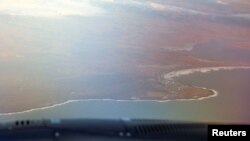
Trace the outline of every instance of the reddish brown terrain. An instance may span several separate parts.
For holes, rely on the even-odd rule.
[[[20,13],[15,15],[15,10],[10,14],[1,7],[0,30],[0,64],[1,68],[0,77],[1,96],[6,97],[0,101],[0,112],[17,111],[30,109],[26,107],[39,107],[74,99],[104,99],[127,100],[155,100],[159,101],[185,99],[197,99],[210,96],[215,93],[208,89],[199,88],[173,80],[167,81],[164,76],[171,72],[187,69],[210,67],[241,66],[250,66],[250,3],[246,0],[183,0],[179,1],[173,0],[161,0],[151,1],[129,1],[125,2],[109,1],[95,2],[91,4],[105,11],[96,15],[84,16],[71,14],[64,16],[63,13],[58,17],[39,15],[25,15],[25,8]],[[12,104],[13,99],[21,100]],[[41,14],[43,10],[36,13]],[[7,105],[4,101],[9,101]]]

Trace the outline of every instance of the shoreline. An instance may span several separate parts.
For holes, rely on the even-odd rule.
[[[213,91],[214,94],[206,97],[195,98],[187,99],[183,99],[165,100],[131,100],[125,100],[107,99],[84,99],[72,100],[68,100],[64,102],[50,105],[51,106],[46,106],[38,108],[33,108],[31,109],[18,112],[0,113],[0,116],[11,115],[13,115],[27,113],[35,111],[44,110],[60,106],[65,105],[70,103],[81,102],[92,101],[115,102],[156,102],[160,103],[171,102],[191,101],[198,101],[208,99],[214,97],[215,97],[219,94],[218,93],[216,90],[212,89],[208,89],[204,87],[196,87],[199,88],[205,89]]]
[[[141,99],[135,100],[125,100],[107,99],[84,99],[68,100],[64,102],[52,104],[51,105],[38,108],[33,108],[26,110],[25,110],[18,112],[12,112],[0,113],[0,116],[4,116],[20,114],[43,110],[52,108],[64,105],[71,103],[78,102],[92,101],[96,101],[123,102],[157,102],[161,103],[168,102],[190,101],[199,101],[208,99],[218,96],[219,92],[213,89],[209,89],[204,87],[202,87],[195,86],[193,87],[200,88],[212,91],[213,93],[212,95],[205,97],[195,98],[187,99],[183,99],[165,100],[139,100]],[[187,69],[176,71],[170,72],[164,75],[164,79],[168,80],[172,80],[174,77],[178,77],[184,75],[188,75],[199,72],[202,73],[208,73],[212,71],[230,70],[241,69],[250,69],[250,66],[224,66],[220,67],[207,67],[201,68]]]
[[[219,67],[204,67],[200,68],[186,69],[174,71],[168,73],[164,75],[163,74],[164,79],[168,80],[172,80],[175,77],[184,76],[182,75],[187,75],[199,72],[200,73],[208,73],[212,71],[228,70],[243,69],[250,69],[250,66],[221,66]]]

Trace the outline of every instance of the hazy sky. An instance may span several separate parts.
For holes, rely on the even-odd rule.
[[[55,16],[80,15],[85,16],[89,15],[96,14],[103,12],[104,11],[100,8],[95,6],[88,0],[81,1],[77,0],[0,0],[0,12],[3,14],[18,15],[39,16]]]
[[[105,8],[100,6],[100,3],[117,4],[124,4],[140,6],[150,8],[153,10],[161,10],[159,11],[168,10],[178,12],[188,11],[191,12],[198,12],[196,11],[182,8],[171,4],[173,0],[162,1],[144,0],[145,1],[137,0],[139,1],[133,0],[125,0],[127,1],[121,0],[78,0],[0,0],[0,14],[16,15],[23,16],[46,16],[44,17],[51,16],[70,16],[74,15],[81,16],[88,16],[92,15],[105,13],[106,9]],[[208,0],[208,1],[217,3],[218,4],[228,4],[224,2],[226,1],[220,0]],[[193,0],[189,1],[192,3]]]

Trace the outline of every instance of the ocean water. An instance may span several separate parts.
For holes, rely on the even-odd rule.
[[[213,71],[202,73],[197,72],[192,74],[180,76],[175,78],[179,82],[201,87],[205,87],[209,89],[213,89],[219,92],[217,96],[202,100],[176,101],[161,102],[151,101],[124,101],[102,100],[81,100],[71,101],[60,105],[18,113],[7,114],[3,114],[0,116],[0,120],[4,121],[5,120],[43,118],[121,118],[126,117],[135,118],[158,119],[176,120],[208,122],[239,123],[250,124],[250,115],[248,107],[250,106],[249,100],[250,96],[250,69],[235,69],[233,70],[225,70]]]

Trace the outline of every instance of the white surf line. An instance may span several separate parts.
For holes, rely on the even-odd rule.
[[[218,91],[217,91],[213,89],[209,89],[204,87],[192,86],[196,88],[200,88],[205,90],[209,90],[213,92],[213,94],[205,97],[203,97],[192,99],[193,100],[203,100],[211,98],[218,96]],[[188,99],[187,98],[187,100],[188,100]]]
[[[169,80],[173,80],[173,78],[185,75],[188,75],[199,72],[200,73],[208,73],[212,71],[228,70],[243,69],[250,69],[250,66],[221,66],[219,67],[207,67],[201,68],[187,69],[176,71],[171,72],[166,74],[165,76],[164,74],[164,79]],[[219,92],[213,89],[209,89],[204,87],[193,86],[193,87],[209,90],[213,92],[213,95],[207,96],[208,97],[203,97],[195,99],[193,100],[202,100],[207,99],[218,96]],[[185,100],[189,100],[191,99],[187,99]]]
[[[250,69],[250,66],[222,66],[218,67],[207,67],[201,68],[187,69],[176,71],[171,72],[164,75],[164,78],[167,80],[171,80],[175,77],[184,76],[182,75],[187,75],[199,72],[200,73],[207,73],[213,71],[228,70],[243,69]]]
[[[44,110],[48,109],[53,108],[67,104],[76,102],[93,101],[106,101],[125,102],[159,102],[163,103],[165,102],[184,101],[193,101],[209,99],[210,98],[215,97],[219,94],[218,93],[216,90],[203,87],[194,86],[194,87],[204,89],[209,90],[213,92],[213,95],[212,95],[205,97],[196,98],[188,99],[184,99],[166,100],[139,100],[141,99],[136,100],[130,99],[132,100],[124,100],[106,99],[86,99],[72,100],[68,100],[64,102],[56,104],[52,104],[51,106],[47,106],[39,108],[35,108],[18,112],[2,113],[0,113],[0,116],[3,116],[21,114],[28,113],[36,111]],[[240,69],[250,69],[250,66],[233,66],[227,67],[229,66],[225,66],[223,67],[208,67],[202,68],[188,69],[177,71],[172,72],[168,73],[165,75],[164,76],[165,79],[171,79],[171,81],[174,77],[178,77],[182,75],[186,75],[198,72],[205,73],[207,73],[211,71],[227,70]]]
[[[163,103],[167,102],[182,101],[193,101],[202,100],[217,96],[218,91],[211,89],[207,89],[214,92],[214,94],[207,97],[196,98],[184,99],[180,99],[158,100],[139,100],[141,99],[133,100],[134,99],[128,100],[124,100],[108,99],[86,99],[72,100],[68,100],[64,102],[56,104],[52,104],[51,106],[47,106],[38,108],[35,108],[18,112],[1,113],[0,112],[0,116],[5,116],[21,114],[33,112],[38,111],[44,110],[48,109],[53,108],[67,104],[77,102],[96,101],[108,101],[113,102],[111,101],[118,102],[156,102]],[[208,88],[205,88],[200,87],[198,88],[206,89]]]
[[[78,102],[95,101],[108,101],[113,102],[111,101],[118,102],[156,102],[163,103],[167,102],[182,101],[194,101],[208,99],[214,97],[215,97],[219,94],[218,93],[216,90],[212,89],[210,89],[203,87],[194,86],[194,87],[204,89],[213,91],[214,94],[206,97],[195,98],[185,99],[179,99],[157,100],[142,100],[138,99],[134,100],[133,99],[129,100],[125,100],[107,99],[84,99],[72,100],[68,100],[64,102],[56,104],[52,104],[51,106],[47,106],[38,108],[35,108],[18,112],[2,113],[0,113],[0,116],[21,114],[26,113],[31,113],[29,112],[44,110],[60,106],[65,105],[71,103]]]

